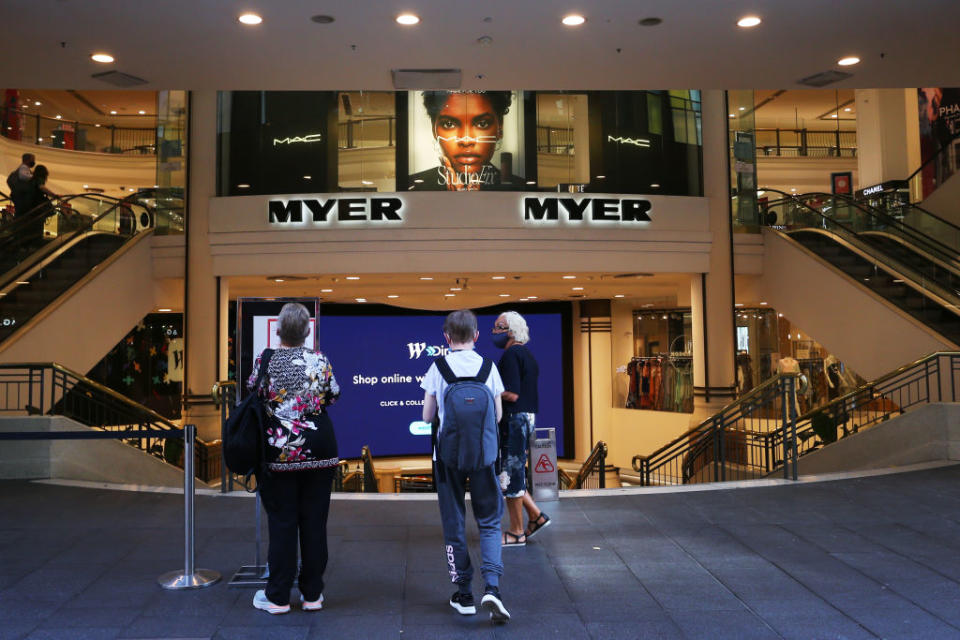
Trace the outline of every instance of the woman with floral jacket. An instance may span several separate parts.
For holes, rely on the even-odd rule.
[[[265,400],[266,411],[272,418],[266,432],[268,472],[260,478],[258,489],[268,516],[269,532],[268,560],[270,570],[266,589],[255,592],[253,605],[272,614],[287,613],[290,609],[290,593],[297,570],[297,545],[299,536],[301,566],[298,583],[302,608],[309,611],[322,609],[323,574],[328,560],[326,527],[334,471],[339,462],[336,438],[327,409],[341,393],[329,361],[322,353],[305,348],[304,342],[309,334],[309,313],[303,305],[291,302],[281,309],[277,332],[282,344],[270,357],[266,373],[259,389],[253,389],[259,376],[262,354],[257,359],[247,386]]]

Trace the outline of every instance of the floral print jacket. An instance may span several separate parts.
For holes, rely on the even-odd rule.
[[[270,359],[267,376],[258,392],[265,401],[266,411],[276,419],[267,430],[267,444],[274,449],[267,467],[272,470],[300,470],[335,466],[339,461],[329,419],[318,420],[328,406],[334,403],[340,394],[340,388],[334,376],[330,362],[322,353],[301,347],[275,349]],[[257,357],[251,377],[247,380],[247,387],[252,390],[259,375],[262,355]],[[318,433],[318,424],[324,430],[330,433]]]

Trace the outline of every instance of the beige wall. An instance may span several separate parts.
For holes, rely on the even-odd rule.
[[[857,122],[859,189],[889,180],[906,179],[920,164],[918,100],[916,88],[906,89],[862,89],[855,92]]]
[[[798,193],[821,192],[831,193],[831,173],[851,171],[853,175],[853,184],[855,189],[860,188],[858,170],[858,157],[831,158],[787,157],[757,156],[757,179],[758,189],[768,188],[790,193],[793,188]],[[759,197],[769,197],[772,201],[783,196],[772,192]]]

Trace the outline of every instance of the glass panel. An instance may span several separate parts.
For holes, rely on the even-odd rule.
[[[590,173],[588,99],[586,94],[561,94],[537,93],[537,144],[538,186],[545,188],[556,188],[564,185],[587,184],[591,182]]]
[[[735,232],[760,232],[757,203],[756,158],[754,95],[753,90],[727,91],[728,117],[729,127],[728,132],[731,178],[733,221],[733,227]]]
[[[337,139],[338,147],[338,183],[340,191],[396,191],[396,119],[395,96],[394,92],[372,92],[356,91],[340,93],[338,97],[339,110]]]
[[[187,133],[186,129],[187,117],[187,91],[177,90],[158,92],[158,114],[156,134],[157,164],[156,193],[144,194],[148,199],[143,202],[156,210],[155,233],[161,235],[184,232],[184,205],[187,163]]]

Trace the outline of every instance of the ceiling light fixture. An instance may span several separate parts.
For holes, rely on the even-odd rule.
[[[737,25],[743,28],[751,28],[761,24],[762,20],[758,16],[748,15],[750,16],[745,16],[738,20]]]
[[[736,117],[735,114],[731,113],[729,114],[729,118],[734,118]]]
[[[358,276],[346,276],[346,280],[358,280],[361,278]]]
[[[242,14],[238,17],[238,21],[246,25],[252,26],[261,24],[263,20],[262,17],[257,14],[250,12]]]
[[[583,291],[584,289],[584,287],[572,287],[572,290],[577,291]]]
[[[173,310],[170,308],[158,308],[157,311],[160,312],[170,312]]]
[[[664,21],[658,17],[649,17],[648,18],[640,19],[638,22],[641,26],[645,26],[649,27],[656,26],[662,23]]]
[[[623,298],[626,296],[623,294],[615,294],[614,298]]]
[[[567,279],[569,280],[576,279],[577,276],[573,275],[566,275],[562,276],[563,279]]]
[[[35,101],[34,104],[36,106],[41,106],[42,103],[39,101]]]
[[[321,292],[324,293],[332,293],[333,291],[333,289],[321,289]]]
[[[562,18],[562,23],[567,26],[579,26],[585,23],[587,19],[583,16],[578,14],[570,14]]]
[[[433,279],[433,277],[427,276],[421,276],[419,279],[423,281],[432,281]]]
[[[410,26],[418,24],[420,22],[420,18],[416,15],[411,13],[404,13],[396,16],[396,22],[401,25]]]
[[[55,119],[62,119],[62,115],[58,114],[55,117]]]
[[[503,280],[507,277],[506,276],[500,275],[498,276],[492,276],[491,279],[496,280]]]
[[[90,57],[93,61],[104,64],[112,63],[116,60],[112,55],[102,52],[93,53]]]
[[[506,294],[503,293],[499,294],[499,297],[510,297],[510,294]]]
[[[745,111],[746,108],[742,106],[737,109],[740,111]]]
[[[356,302],[360,303],[364,303],[368,301],[364,298],[355,298]]]
[[[860,58],[853,56],[849,56],[838,60],[837,64],[841,66],[849,66],[857,64],[860,62]]]
[[[240,183],[242,184],[238,184],[237,187],[239,189],[246,189],[250,188],[250,184],[244,183]]]
[[[117,113],[117,111],[115,110],[110,110],[110,114],[112,115],[116,115]]]
[[[399,298],[399,295],[395,294],[389,294],[386,298],[393,299]]]
[[[308,175],[304,175],[303,178],[305,180],[311,180],[312,178],[312,176]]]
[[[281,278],[274,278],[274,281],[278,283],[285,282],[285,279]]]
[[[454,297],[457,295],[453,293],[447,293],[443,295],[446,297]]]
[[[144,110],[138,110],[138,114],[143,115],[147,114],[146,113],[146,111]]]

